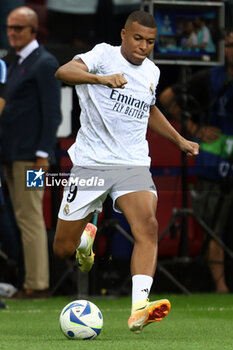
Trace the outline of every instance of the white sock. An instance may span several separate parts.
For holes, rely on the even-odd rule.
[[[81,238],[80,244],[77,249],[80,250],[78,249],[85,250],[83,249],[87,248],[88,243],[87,238],[85,233],[82,233],[81,237],[80,240]]]
[[[132,278],[132,306],[135,302],[142,301],[148,298],[153,281],[153,278],[150,276],[146,275],[142,275],[138,274],[139,275],[134,275]]]

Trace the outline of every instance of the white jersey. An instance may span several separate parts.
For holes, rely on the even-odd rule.
[[[82,166],[99,165],[137,165],[149,166],[150,162],[149,151],[146,136],[149,114],[150,114],[150,106],[155,104],[155,93],[159,78],[160,72],[157,66],[150,60],[146,58],[141,65],[137,66],[130,63],[122,56],[120,47],[115,47],[105,43],[97,45],[89,52],[75,56],[74,59],[81,58],[88,68],[89,73],[101,75],[123,74],[128,82],[124,89],[116,88],[111,88],[101,85],[84,84],[76,86],[76,91],[78,95],[81,109],[81,113],[80,117],[81,127],[78,132],[75,144],[68,150],[73,164]]]

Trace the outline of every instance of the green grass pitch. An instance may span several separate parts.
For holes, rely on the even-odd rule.
[[[69,340],[61,333],[58,320],[61,311],[64,306],[76,298],[56,297],[46,300],[32,300],[28,301],[16,300],[5,300],[8,305],[8,309],[0,309],[0,350],[74,350],[78,349],[99,350],[148,350],[152,349],[167,350],[233,350],[233,295],[194,294],[190,296],[180,295],[151,295],[151,300],[167,297],[171,302],[172,308],[168,316],[161,322],[157,322],[146,327],[141,334],[135,335],[127,329],[127,322],[130,312],[130,297],[125,297],[114,299],[108,299],[88,298],[101,309],[104,320],[104,325],[100,334],[96,339],[84,341]]]

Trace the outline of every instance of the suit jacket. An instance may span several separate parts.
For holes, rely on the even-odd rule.
[[[43,46],[39,46],[19,65],[11,65],[8,70],[8,77],[7,100],[5,108],[1,118],[1,147],[2,161],[6,163],[18,160],[34,160],[36,151],[39,150],[47,152],[52,157],[55,141],[57,128],[61,121],[60,101],[61,85],[59,81],[55,79],[54,74],[59,65],[55,57],[45,50]]]

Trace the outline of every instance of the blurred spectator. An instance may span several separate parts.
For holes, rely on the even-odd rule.
[[[0,164],[0,224],[0,250],[5,261],[10,264],[12,268],[15,268],[16,262],[18,260],[19,246],[19,242],[18,229],[15,220],[12,208],[7,191],[3,191],[6,189],[5,180],[2,167],[2,164]],[[1,116],[6,103],[7,87],[6,81],[7,79],[7,67],[5,62],[0,59],[0,116]]]
[[[181,46],[186,49],[189,48],[190,48],[197,44],[197,36],[193,22],[190,19],[184,26],[184,31],[183,33],[184,35],[182,39]]]
[[[197,38],[197,43],[190,45],[191,48],[199,49],[207,52],[215,52],[216,49],[214,44],[213,42],[212,35],[209,28],[206,26],[205,21],[201,18],[197,18],[194,20],[194,24],[196,28]]]
[[[7,72],[7,68],[6,63],[2,60],[0,58],[0,117],[2,113],[5,106],[6,100],[6,88]],[[1,204],[2,206],[2,202],[3,196],[2,198],[2,193],[1,178],[0,181],[0,190]],[[0,300],[0,308],[6,308],[6,304],[2,302],[1,298]],[[0,252],[1,254],[1,249]]]
[[[38,26],[38,17],[34,10],[28,7],[19,7],[10,12],[7,18],[7,33],[10,46],[16,50],[17,56],[15,61],[8,69],[8,91],[6,105],[1,118],[2,136],[2,160],[5,166],[7,182],[17,223],[21,233],[24,257],[25,276],[24,289],[18,293],[18,298],[34,298],[48,295],[49,281],[49,268],[47,238],[47,234],[43,216],[43,189],[25,189],[26,169],[45,171],[49,166],[49,161],[53,154],[53,149],[57,128],[61,120],[60,105],[60,85],[54,77],[55,72],[59,65],[56,59],[41,46],[37,42],[36,37]]]
[[[0,115],[1,115],[5,106],[6,100],[6,86],[7,74],[7,70],[6,63],[2,60],[0,58]]]
[[[94,44],[96,41],[96,30],[97,32],[96,23],[96,15],[98,0],[47,0],[48,18],[48,25],[50,33],[49,36],[49,42],[55,44],[63,44],[79,46],[86,46]]]
[[[17,7],[22,6],[24,5],[25,1],[23,0],[8,0],[6,1],[0,1],[0,48],[4,48],[9,47],[9,44],[6,33],[6,27],[5,27],[7,15],[8,15],[10,11]]]
[[[192,108],[187,111],[192,118],[186,120],[187,130],[200,141],[200,153],[196,161],[196,167],[198,175],[198,184],[196,189],[193,193],[192,203],[194,211],[199,216],[214,230],[217,235],[222,235],[222,239],[224,239],[227,223],[231,216],[230,208],[233,200],[232,178],[233,150],[232,144],[233,136],[233,28],[227,31],[225,39],[225,51],[226,63],[224,66],[220,66],[201,71],[190,77],[187,83],[186,107],[190,106],[190,101],[196,101]],[[208,253],[209,266],[215,284],[216,292],[221,293],[229,291],[225,278],[224,263],[224,252],[221,246],[213,240],[210,239]],[[174,118],[180,120],[182,107],[182,94],[184,87],[179,85],[175,85],[166,89],[161,93],[159,98],[160,102]]]

